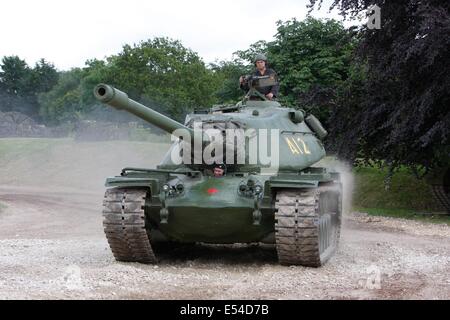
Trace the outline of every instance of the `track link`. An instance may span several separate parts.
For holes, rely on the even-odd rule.
[[[341,196],[340,189],[334,186],[326,186],[315,189],[295,190],[281,190],[277,192],[275,204],[275,227],[276,247],[280,264],[289,265],[301,265],[305,266],[318,267],[324,264],[335,252],[340,234],[341,208]]]
[[[156,258],[151,246],[148,234],[145,225],[145,217],[144,208],[147,191],[145,190],[120,188],[115,188],[106,190],[103,206],[103,221],[104,231],[113,254],[116,260],[129,262],[152,263],[156,263]]]

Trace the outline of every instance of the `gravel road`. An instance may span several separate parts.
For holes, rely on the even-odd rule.
[[[0,207],[0,299],[286,299],[450,299],[450,227],[445,225],[427,224],[393,218],[369,217],[361,213],[352,213],[345,216],[340,247],[337,253],[326,266],[317,269],[294,266],[289,267],[277,265],[275,249],[270,245],[197,246],[189,248],[167,248],[166,252],[160,254],[161,262],[157,265],[145,265],[133,263],[119,263],[114,260],[103,234],[101,211],[102,191],[83,191],[79,188],[49,188],[0,185],[0,203],[7,206]]]

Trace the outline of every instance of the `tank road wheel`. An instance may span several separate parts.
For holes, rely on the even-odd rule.
[[[147,263],[156,263],[156,258],[152,249],[147,231],[145,225],[145,217],[144,208],[147,190],[116,188],[106,190],[103,206],[103,212],[104,222],[103,220],[104,231],[113,254],[117,261],[121,261]]]
[[[336,250],[340,234],[341,218],[341,194],[340,189],[336,186],[322,186],[316,189],[292,190],[281,190],[277,192],[275,202],[275,227],[276,247],[280,264],[286,265],[299,265],[317,267],[321,266],[333,255]]]

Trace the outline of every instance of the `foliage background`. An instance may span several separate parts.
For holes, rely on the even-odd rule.
[[[195,109],[206,109],[214,104],[235,103],[244,94],[238,87],[238,76],[252,72],[254,54],[262,52],[267,54],[269,65],[277,71],[281,82],[279,100],[283,105],[303,109],[316,115],[328,129],[329,135],[325,143],[329,152],[357,164],[385,166],[390,174],[403,167],[408,168],[419,177],[431,169],[450,166],[450,125],[449,98],[450,78],[447,71],[450,54],[450,19],[449,2],[408,0],[396,1],[337,0],[332,3],[345,17],[354,16],[376,4],[381,7],[381,29],[370,30],[365,25],[347,29],[339,21],[314,19],[279,21],[273,42],[257,41],[249,47],[235,52],[231,60],[205,64],[196,52],[183,46],[180,41],[162,37],[151,39],[132,45],[124,45],[121,51],[102,60],[88,60],[84,67],[59,72],[50,62],[43,59],[31,67],[17,56],[4,57],[0,64],[0,111],[19,111],[48,126],[72,124],[85,119],[120,122],[136,121],[134,117],[105,108],[94,101],[91,89],[99,82],[109,83],[128,93],[130,97],[147,105],[179,121],[183,121],[185,114]],[[311,9],[321,5],[321,1],[309,0]]]

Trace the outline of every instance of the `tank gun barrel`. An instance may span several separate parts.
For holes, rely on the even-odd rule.
[[[94,94],[97,100],[119,110],[125,110],[171,134],[177,129],[183,129],[188,131],[193,138],[194,136],[194,130],[185,126],[182,124],[160,113],[133,100],[129,98],[127,94],[107,84],[98,84],[94,89]],[[202,138],[202,134],[200,133],[198,138]]]

